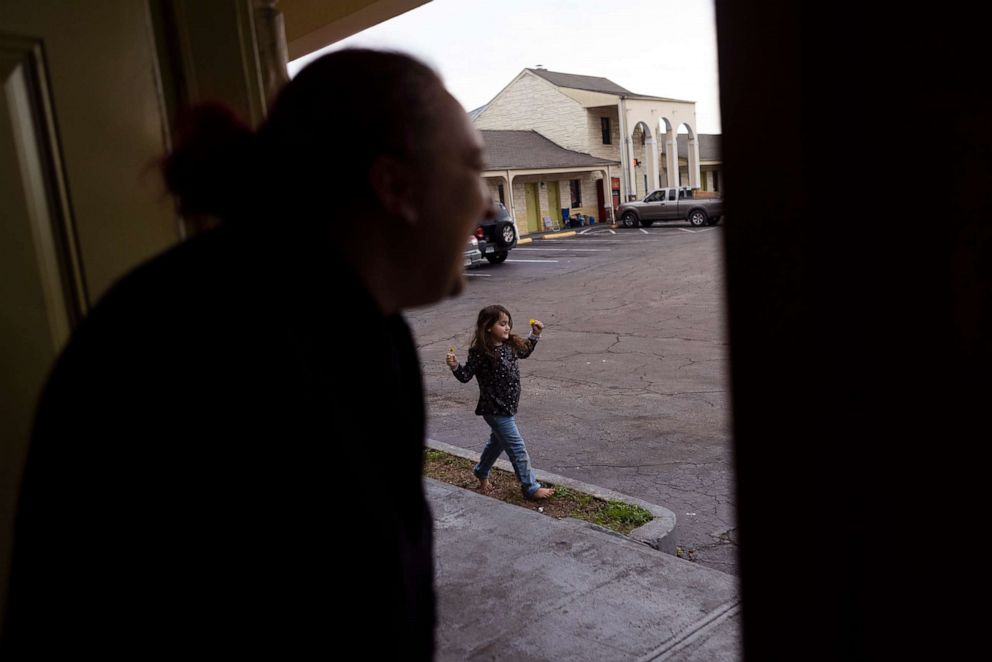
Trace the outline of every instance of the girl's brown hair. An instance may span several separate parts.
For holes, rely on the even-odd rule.
[[[485,354],[495,360],[495,354],[496,346],[489,331],[499,320],[501,314],[505,314],[508,318],[511,330],[513,326],[512,316],[508,310],[501,305],[496,304],[485,307],[479,312],[475,331],[469,346],[479,348]],[[508,342],[517,349],[523,349],[526,345],[526,339],[511,333]]]

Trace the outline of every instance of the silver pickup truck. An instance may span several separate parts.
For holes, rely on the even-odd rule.
[[[656,221],[670,221],[687,220],[692,226],[714,225],[718,223],[723,212],[722,200],[718,197],[695,198],[693,189],[685,187],[656,189],[642,200],[623,204],[618,208],[616,213],[622,225],[629,228],[637,226],[649,227]]]

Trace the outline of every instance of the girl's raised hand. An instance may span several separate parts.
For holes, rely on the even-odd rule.
[[[535,319],[531,319],[530,322],[533,334],[536,336],[539,336],[543,330],[544,324],[538,320]]]
[[[446,357],[446,362],[449,368],[453,368],[457,367],[458,363],[454,351],[454,347],[450,347],[448,353]]]

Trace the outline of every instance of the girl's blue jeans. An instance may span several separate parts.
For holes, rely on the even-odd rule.
[[[492,431],[490,438],[482,453],[480,461],[473,470],[474,475],[481,480],[488,478],[491,468],[501,453],[506,452],[513,467],[525,497],[530,498],[542,486],[538,482],[530,465],[530,459],[525,447],[524,440],[518,431],[514,416],[483,415],[484,419]]]

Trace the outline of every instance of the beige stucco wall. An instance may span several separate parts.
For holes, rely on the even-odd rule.
[[[507,204],[509,204],[509,192],[506,188],[503,178],[487,178],[486,182],[489,193],[491,197],[494,201],[499,201],[499,187],[502,183],[504,186],[504,192],[507,199]]]
[[[586,216],[593,216],[597,222],[603,222],[598,205],[596,190],[598,180],[604,177],[601,172],[576,172],[520,175],[513,178],[513,209],[511,210],[521,234],[527,234],[529,230],[527,224],[527,202],[525,185],[529,183],[538,183],[538,195],[540,206],[538,217],[543,221],[544,216],[552,217],[552,211],[549,206],[548,183],[557,182],[560,194],[561,206],[568,209],[570,216],[580,213]],[[570,182],[574,179],[579,179],[581,190],[581,204],[577,207],[573,207]],[[496,186],[499,180],[487,177],[487,183],[495,196]],[[606,204],[610,205],[608,186]],[[509,196],[507,191],[507,202],[509,208]]]
[[[587,216],[593,216],[597,222],[602,222],[600,211],[598,207],[597,187],[598,181],[603,177],[597,173],[583,173],[572,178],[580,180],[581,196],[581,204],[577,207],[572,207],[571,192],[569,186],[570,212],[573,217],[577,212]],[[608,186],[603,190],[607,191],[606,204],[609,206]]]
[[[513,82],[494,99],[486,110],[475,121],[476,128],[483,129],[535,130],[565,148],[612,160],[619,160],[621,138],[618,107],[606,106],[587,109],[568,96],[560,92],[548,82],[528,72]],[[611,144],[602,144],[601,117],[606,117],[610,119]]]
[[[576,149],[600,158],[616,161],[620,161],[620,145],[621,137],[619,125],[619,112],[617,107],[601,107],[586,109],[587,133],[584,143],[586,147]],[[611,144],[605,146],[602,142],[601,117],[606,117],[610,118]]]
[[[528,234],[527,215],[527,202],[525,185],[529,183],[538,183],[537,189],[540,208],[538,217],[542,227],[544,217],[554,217],[549,204],[548,183],[555,181],[559,182],[560,199],[563,207],[570,199],[568,190],[568,180],[560,180],[561,175],[555,174],[544,175],[536,174],[534,175],[523,175],[515,177],[513,186],[514,196],[514,208],[513,213],[521,234]]]
[[[701,165],[702,180],[701,187],[707,191],[722,191],[724,183],[722,179],[721,169],[719,165]],[[715,174],[717,181],[714,181]]]
[[[552,84],[526,71],[522,76],[513,82],[491,101],[488,107],[474,122],[478,129],[535,130],[559,145],[568,149],[584,151],[589,149],[589,115],[586,110],[572,99],[560,93]]]

